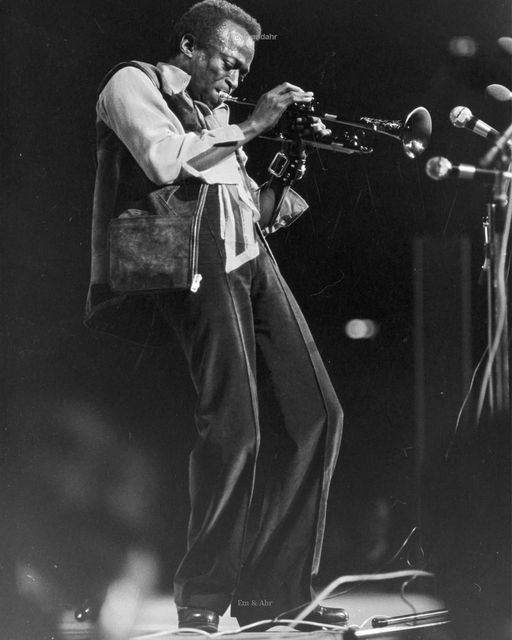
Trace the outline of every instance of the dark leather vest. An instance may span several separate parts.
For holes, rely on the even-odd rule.
[[[93,214],[91,244],[91,278],[84,321],[86,326],[124,338],[140,344],[158,346],[168,343],[171,338],[169,327],[162,319],[151,294],[119,295],[112,291],[108,283],[108,225],[111,218],[116,217],[123,211],[145,198],[148,194],[160,188],[146,176],[126,147],[112,130],[102,121],[97,122],[97,167],[93,206]],[[182,124],[186,132],[203,130],[196,111],[182,94],[169,94],[164,92],[161,72],[157,67],[146,63],[131,61],[115,66],[105,77],[99,87],[99,93],[116,72],[127,66],[134,66],[146,74],[160,91],[169,107]]]

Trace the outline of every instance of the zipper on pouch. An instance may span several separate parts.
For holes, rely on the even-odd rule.
[[[192,281],[190,287],[190,291],[194,293],[199,289],[202,278],[202,275],[198,273],[194,273]]]
[[[198,236],[208,188],[208,185],[204,184],[201,186],[192,228],[190,257],[191,263],[191,279],[190,290],[193,294],[199,289],[202,278],[202,275],[197,272],[198,268],[198,250],[199,240]]]

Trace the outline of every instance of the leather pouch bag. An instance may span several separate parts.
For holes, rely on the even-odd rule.
[[[109,282],[112,290],[121,293],[142,293],[191,288],[198,278],[197,269],[198,232],[208,185],[194,185],[171,185],[158,190],[148,195],[143,202],[125,211],[109,223]]]

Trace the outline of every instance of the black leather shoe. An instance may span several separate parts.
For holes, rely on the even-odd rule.
[[[338,608],[319,606],[311,612],[305,619],[307,621],[322,624],[341,626],[345,626],[348,622],[349,616],[346,610],[342,608]],[[310,626],[307,630],[312,631],[315,627]],[[304,625],[305,628],[308,625]]]
[[[182,606],[177,606],[178,616],[179,628],[189,628],[201,630],[211,633],[215,633],[218,631],[219,621],[219,614],[213,611],[207,609]]]
[[[304,618],[304,621],[327,625],[332,625],[340,627],[346,627],[349,619],[349,616],[346,610],[342,608],[336,608],[319,606]],[[273,620],[272,622],[254,626],[246,631],[251,632],[261,632],[277,626],[289,626],[290,622],[283,622],[280,620],[291,620],[299,614],[295,610],[292,614],[285,614]],[[293,629],[304,632],[312,632],[320,628],[313,625],[303,624],[301,620]],[[238,617],[238,621],[241,627],[245,624],[243,620]]]

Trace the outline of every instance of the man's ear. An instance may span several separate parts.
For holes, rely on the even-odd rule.
[[[196,46],[196,41],[195,37],[191,34],[185,34],[182,38],[180,42],[180,52],[188,58],[192,58],[193,53]]]

